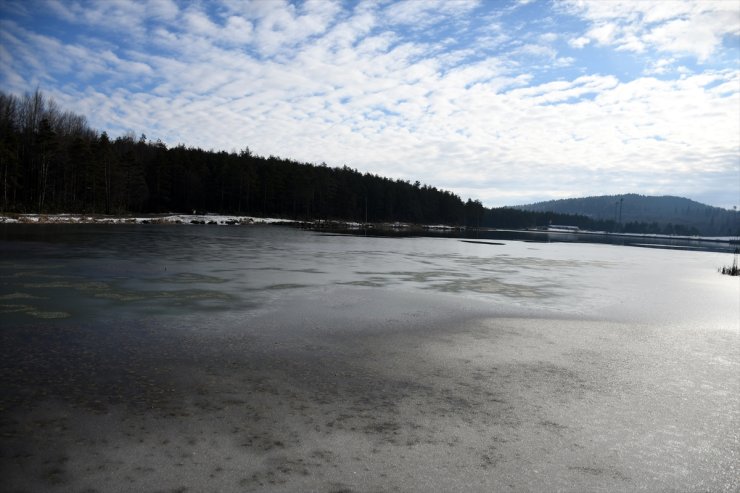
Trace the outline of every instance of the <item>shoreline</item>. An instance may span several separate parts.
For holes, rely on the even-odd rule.
[[[735,244],[740,242],[736,237],[689,236],[683,235],[670,235],[646,233],[642,234],[638,233],[624,233],[601,231],[580,230],[572,231],[561,230],[557,229],[545,230],[528,229],[524,230],[514,230],[500,229],[499,231],[525,232],[537,234],[579,235],[585,235],[609,237],[630,238],[642,238],[649,239],[672,240],[699,241]]]
[[[305,227],[311,229],[335,231],[345,230],[350,231],[369,229],[388,231],[465,231],[467,227],[438,224],[416,224],[400,222],[366,223],[349,221],[316,219],[310,220],[302,220],[244,215],[235,215],[208,213],[204,214],[179,214],[175,213],[128,215],[76,214],[60,213],[56,214],[0,214],[0,224],[153,224],[183,224],[206,225],[251,225],[266,224]]]
[[[169,213],[163,214],[117,215],[89,214],[78,214],[60,213],[58,214],[12,214],[0,215],[0,224],[221,224],[225,225],[248,224],[293,224],[298,221],[278,218],[266,218],[244,215],[186,214]]]
[[[310,220],[302,220],[244,215],[234,215],[210,213],[200,214],[181,214],[173,213],[130,215],[78,214],[63,213],[50,214],[0,214],[0,224],[140,224],[183,224],[206,225],[274,225],[295,226],[309,229],[333,231],[348,231],[367,230],[409,232],[423,231],[446,232],[461,232],[466,231],[526,233],[540,235],[585,235],[593,237],[616,238],[640,238],[656,240],[670,240],[695,241],[730,244],[731,245],[740,243],[736,237],[691,236],[608,232],[604,231],[546,229],[468,228],[464,226],[417,224],[399,222],[367,223],[349,221],[316,219]]]

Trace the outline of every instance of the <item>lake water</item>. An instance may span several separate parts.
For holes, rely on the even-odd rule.
[[[653,249],[604,244],[529,242],[513,236],[466,241],[456,238],[392,238],[332,235],[273,226],[0,225],[0,401],[1,471],[12,491],[169,491],[184,487],[194,491],[738,491],[740,482],[740,279],[717,274],[717,268],[733,262],[730,253]]]

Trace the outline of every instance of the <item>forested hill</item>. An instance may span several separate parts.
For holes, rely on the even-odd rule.
[[[479,201],[465,200],[451,192],[417,182],[386,178],[345,167],[337,168],[298,162],[273,156],[265,157],[253,155],[247,147],[238,152],[209,151],[179,145],[170,149],[164,144],[131,134],[112,138],[89,127],[84,116],[64,111],[38,91],[19,97],[0,92],[0,213],[89,213],[110,214],[184,212],[197,211],[310,220],[322,219],[367,222],[405,222],[517,229],[560,224],[576,225],[583,229],[646,233],[739,235],[738,214],[683,199],[630,195],[556,201],[515,208],[486,209]],[[618,199],[622,199],[622,221],[614,212]]]
[[[556,200],[518,206],[516,208],[522,210],[540,212],[548,211],[563,214],[576,214],[585,216],[593,220],[609,220],[620,224],[621,228],[635,232],[662,232],[668,225],[696,231],[702,234],[728,236],[737,234],[740,227],[740,213],[700,203],[686,198],[671,196],[646,196],[634,194],[625,194]]]
[[[420,223],[479,224],[484,209],[480,202],[462,199],[453,193],[416,182],[390,179],[351,169],[308,164],[280,158],[255,156],[246,148],[239,152],[218,152],[180,146],[169,148],[159,141],[148,141],[145,136],[127,135],[113,139],[88,127],[85,117],[62,110],[37,91],[22,97],[0,93],[0,212],[78,212],[111,214],[201,211],[305,219],[336,219],[373,222],[404,221]]]

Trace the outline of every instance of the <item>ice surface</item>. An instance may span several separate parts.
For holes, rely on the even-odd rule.
[[[439,238],[373,238],[327,235],[276,227],[226,228],[54,225],[7,231],[0,245],[0,394],[1,472],[11,490],[78,491],[166,490],[245,491],[738,491],[740,436],[740,279],[718,275],[717,267],[728,262],[725,254],[572,243],[533,243],[499,240],[494,245]],[[42,318],[43,314],[64,314],[64,318]]]

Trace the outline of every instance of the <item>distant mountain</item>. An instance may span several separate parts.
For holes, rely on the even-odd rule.
[[[703,204],[686,198],[673,196],[646,196],[635,194],[623,194],[547,201],[512,207],[520,210],[582,215],[595,220],[612,221],[619,224],[622,230],[640,232],[672,231],[677,225],[683,230],[690,230],[704,235],[723,236],[731,236],[740,234],[740,212],[728,210]]]

